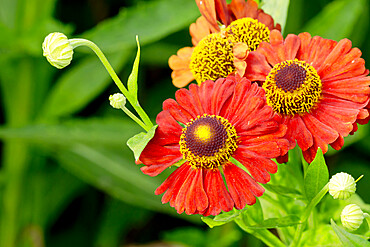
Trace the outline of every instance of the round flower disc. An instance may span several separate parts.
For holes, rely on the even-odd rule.
[[[310,111],[320,99],[322,88],[322,84],[319,76],[314,68],[306,62],[295,59],[296,60],[287,60],[277,64],[272,68],[265,81],[262,87],[265,89],[267,102],[276,112],[282,115],[292,116],[296,114],[302,114]]]
[[[229,160],[232,154],[237,149],[237,137],[235,129],[226,119],[219,116],[210,115],[204,114],[203,116],[199,116],[187,124],[186,128],[183,129],[183,133],[180,138],[180,151],[183,155],[184,159],[188,160],[190,165],[195,168],[208,168],[206,169],[216,168]]]

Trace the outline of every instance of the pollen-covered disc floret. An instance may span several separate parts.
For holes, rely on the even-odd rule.
[[[237,148],[237,136],[235,128],[228,122],[228,120],[219,116],[204,114],[189,122],[183,130],[180,140],[180,151],[183,155],[184,159],[188,160],[190,165],[194,168],[202,168],[211,169],[216,168],[228,161],[233,153]]]
[[[239,42],[244,43],[248,45],[249,51],[253,51],[257,49],[259,45],[262,41],[269,42],[270,30],[262,23],[255,19],[249,18],[244,18],[233,21],[225,30],[225,34],[234,44]]]
[[[303,114],[308,112],[315,107],[316,103],[320,100],[322,89],[322,85],[321,80],[314,67],[304,61],[294,60],[287,60],[277,64],[272,68],[263,85],[266,94],[267,104],[271,106],[274,110],[276,112],[282,115],[288,116],[292,116],[296,114]]]
[[[232,48],[232,44],[229,40],[224,37],[222,37],[220,33],[215,33],[209,35],[202,39],[196,47],[195,47],[191,57],[190,65],[189,66],[192,73],[194,77],[199,84],[207,80],[215,80],[219,78],[222,78],[227,76],[235,70],[233,63],[234,58]]]

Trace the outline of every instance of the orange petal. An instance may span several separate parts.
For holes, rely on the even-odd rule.
[[[192,73],[189,67],[191,56],[194,48],[192,47],[185,47],[180,49],[177,53],[177,55],[172,55],[169,59],[169,65],[170,67],[173,71],[171,75],[173,83],[175,86],[180,88],[185,86],[191,82],[194,78]]]
[[[244,76],[247,65],[247,64],[245,61],[249,53],[248,45],[244,43],[236,43],[233,48],[234,61],[234,65],[236,69],[236,74],[237,74],[241,77],[243,77]]]
[[[180,70],[178,71],[173,71],[171,75],[173,84],[177,87],[180,88],[184,87],[194,80],[194,77],[191,71],[189,70]]]
[[[199,42],[199,41],[205,37],[210,34],[219,31],[213,27],[212,26],[203,16],[200,16],[196,21],[196,22],[191,24],[189,30],[190,34],[192,37],[192,42],[195,47]]]
[[[218,26],[216,17],[216,13],[215,4],[214,0],[196,0],[196,3],[201,13],[209,23],[210,24],[217,29],[218,29]]]

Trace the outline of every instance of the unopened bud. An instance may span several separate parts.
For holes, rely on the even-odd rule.
[[[113,107],[117,109],[122,109],[124,108],[126,103],[126,99],[123,94],[119,93],[115,93],[115,94],[109,96],[110,104]]]
[[[329,194],[332,195],[334,199],[338,199],[343,200],[348,199],[351,195],[355,193],[356,189],[356,183],[353,177],[350,175],[346,173],[342,172],[336,174],[330,179],[329,184]]]
[[[73,46],[71,45],[67,36],[62,33],[56,32],[54,32],[45,37],[43,44],[42,43],[43,55],[46,57],[50,64],[59,69],[61,69],[69,65],[72,59],[73,55]]]
[[[363,211],[362,211],[360,207],[355,204],[349,204],[343,209],[341,215],[341,219],[342,225],[346,228],[351,231],[353,231],[359,228],[363,221],[364,217]]]

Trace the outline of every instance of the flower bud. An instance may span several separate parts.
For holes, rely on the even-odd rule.
[[[69,65],[72,59],[73,53],[73,47],[70,43],[67,37],[63,34],[58,32],[54,32],[45,37],[44,41],[42,45],[43,51],[43,55],[46,57],[50,64],[59,69],[61,69]]]
[[[343,226],[351,231],[353,231],[359,228],[363,221],[364,217],[363,211],[362,211],[360,207],[355,204],[349,204],[342,210],[341,217],[341,221]]]
[[[348,199],[351,195],[355,193],[356,189],[356,184],[354,178],[350,175],[346,173],[343,172],[335,174],[330,180],[329,183],[329,194],[333,196],[334,199],[338,199],[343,200]]]
[[[118,109],[122,109],[124,108],[126,103],[126,99],[123,94],[119,93],[115,93],[117,94],[110,95],[109,99],[110,101],[110,105],[115,108]]]

